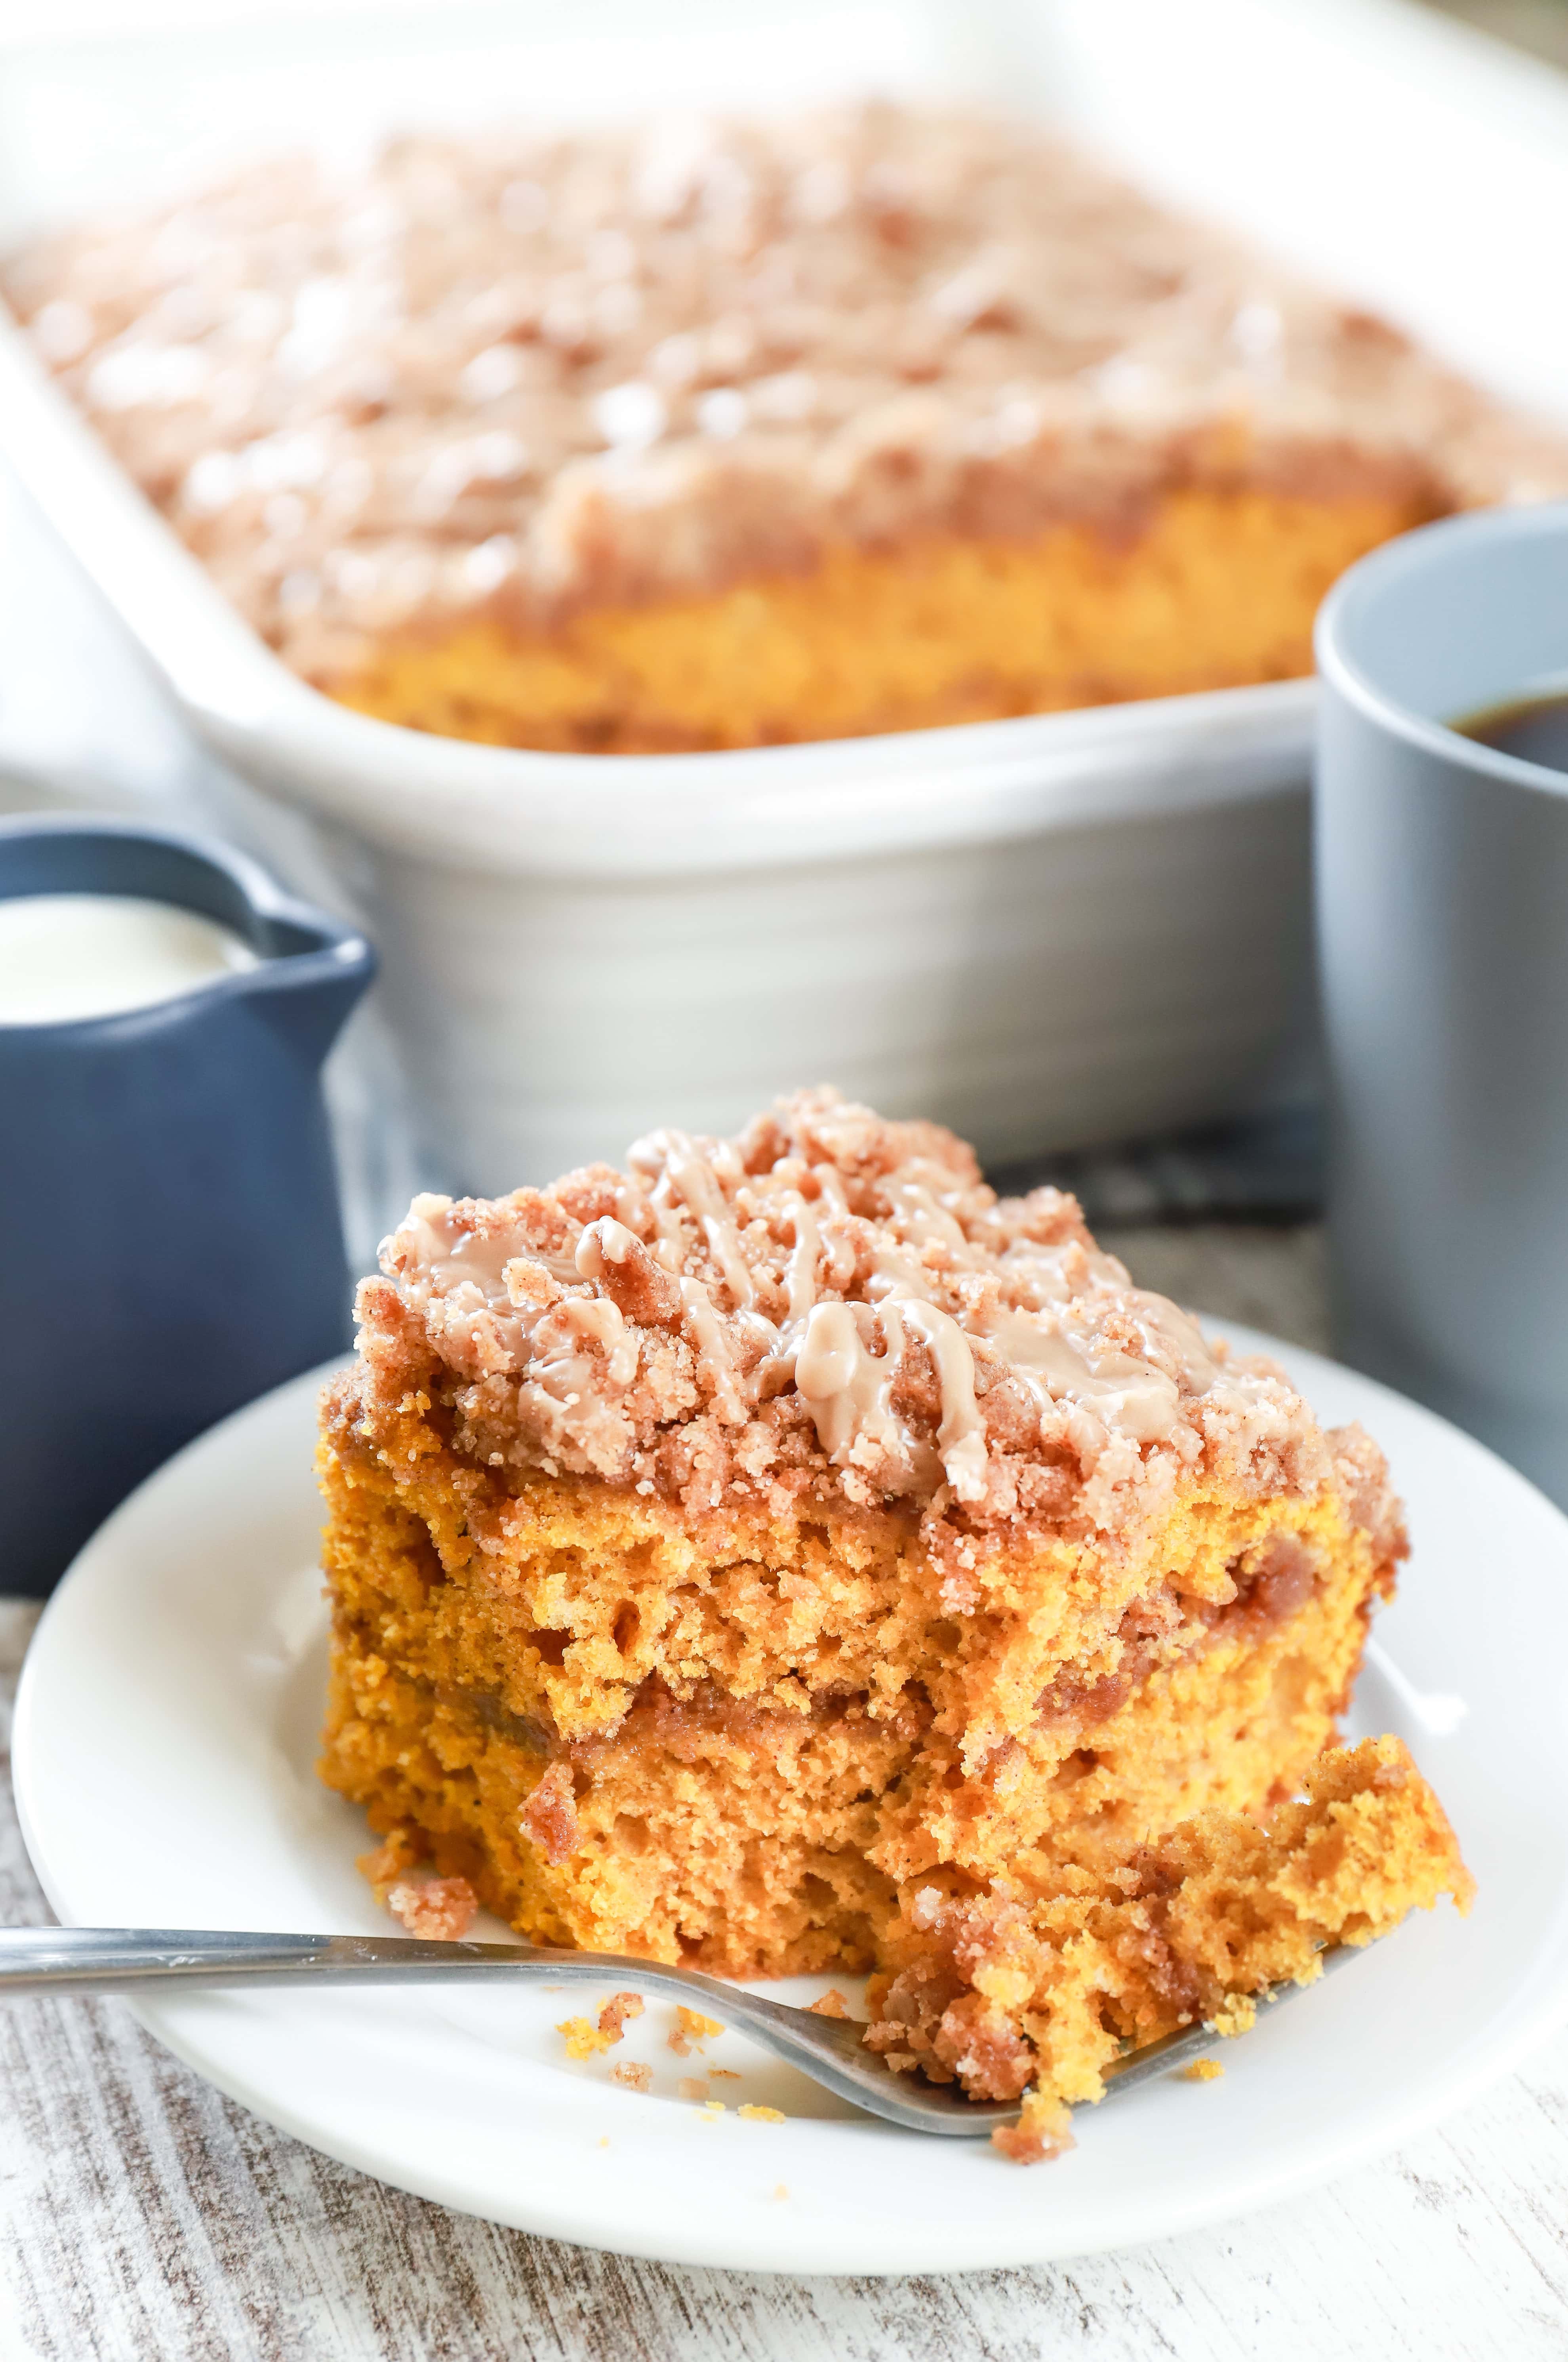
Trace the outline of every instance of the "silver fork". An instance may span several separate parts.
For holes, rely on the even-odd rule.
[[[0,1996],[64,1992],[162,1992],[174,1985],[308,1986],[458,1981],[626,1983],[679,2000],[709,2003],[777,2055],[841,2097],[907,2130],[976,2138],[1019,2118],[1018,2103],[972,2102],[957,2088],[892,2071],[862,2044],[863,2025],[785,2004],[707,1974],[634,1958],[527,1946],[399,1937],[162,1930],[49,1928],[0,1929]],[[1107,2068],[1108,2100],[1197,2058],[1213,2046],[1214,2029],[1206,2022],[1125,2053]],[[1286,1981],[1254,1996],[1260,2007],[1305,1989]],[[1326,1970],[1342,1965],[1353,1949],[1337,1945],[1320,1955]]]

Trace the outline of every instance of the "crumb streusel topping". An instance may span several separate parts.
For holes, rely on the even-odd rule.
[[[783,1100],[732,1141],[660,1131],[634,1145],[624,1174],[602,1164],[491,1201],[423,1196],[381,1253],[385,1279],[364,1284],[359,1305],[367,1381],[395,1397],[406,1391],[411,1341],[435,1357],[456,1414],[455,1450],[502,1473],[578,1473],[679,1498],[698,1514],[738,1495],[781,1506],[810,1490],[868,1507],[897,1502],[978,1527],[1016,1523],[1107,1530],[1167,1506],[1178,1483],[1207,1473],[1253,1492],[1315,1490],[1330,1473],[1331,1444],[1277,1369],[1229,1358],[1170,1300],[1133,1286],[1122,1264],[1096,1248],[1074,1199],[1051,1187],[999,1201],[965,1143],[929,1122],[890,1122],[824,1088]],[[1371,1524],[1384,1490],[1380,1456],[1362,1466],[1352,1434],[1331,1440],[1342,1485],[1367,1494],[1353,1513]]]
[[[1414,483],[1448,506],[1568,490],[1562,442],[1518,420],[1368,315],[1329,300],[1220,236],[1164,211],[1071,151],[1003,121],[872,104],[761,125],[688,119],[572,133],[550,129],[398,140],[356,174],[298,159],[266,161],[183,204],[54,237],[8,265],[4,284],[46,360],[251,623],[307,678],[341,678],[391,635],[486,613],[535,632],[572,611],[712,590],[739,579],[807,568],[835,543],[873,548],[924,534],[1024,535],[1074,517],[1124,534],[1172,487],[1197,480],[1344,491]]]

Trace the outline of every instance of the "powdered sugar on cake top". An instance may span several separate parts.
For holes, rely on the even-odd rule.
[[[934,1124],[892,1122],[823,1089],[784,1100],[728,1142],[661,1131],[635,1145],[623,1174],[602,1164],[493,1201],[423,1197],[382,1251],[383,1280],[366,1283],[359,1303],[367,1382],[395,1401],[423,1355],[456,1409],[456,1451],[498,1471],[583,1473],[713,1510],[737,1492],[781,1506],[808,1490],[867,1507],[898,1502],[972,1526],[1018,1522],[1109,1529],[1168,1504],[1177,1485],[1202,1473],[1255,1493],[1316,1489],[1329,1473],[1330,1450],[1302,1400],[1271,1365],[1230,1360],[1169,1300],[1133,1286],[1122,1264],[1096,1248],[1074,1199],[1050,1187],[999,1201],[966,1145]]]

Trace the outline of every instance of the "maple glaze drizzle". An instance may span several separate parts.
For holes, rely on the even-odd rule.
[[[683,1131],[664,1129],[636,1142],[615,1196],[616,1212],[580,1228],[570,1252],[550,1254],[527,1242],[521,1224],[480,1232],[445,1198],[421,1198],[386,1253],[388,1267],[442,1305],[447,1333],[466,1340],[482,1367],[506,1362],[560,1405],[625,1393],[637,1377],[638,1339],[608,1295],[534,1297],[540,1265],[551,1281],[603,1286],[609,1269],[645,1250],[678,1282],[682,1326],[714,1414],[726,1425],[744,1426],[761,1401],[792,1385],[809,1409],[823,1450],[834,1465],[866,1467],[886,1491],[933,1490],[944,1477],[960,1501],[979,1500],[988,1476],[986,1421],[977,1394],[977,1360],[1045,1407],[1066,1400],[1101,1432],[1114,1427],[1141,1444],[1170,1434],[1184,1392],[1204,1393],[1218,1374],[1196,1326],[1165,1299],[1127,1288],[1120,1264],[1078,1249],[1087,1278],[1115,1288],[1151,1356],[1068,1335],[1060,1319],[1075,1297],[1063,1265],[1067,1250],[1015,1242],[1002,1257],[970,1240],[942,1194],[944,1169],[917,1157],[881,1182],[890,1210],[875,1228],[868,1253],[833,1233],[850,1212],[842,1176],[834,1167],[784,1155],[768,1173],[748,1175],[732,1144],[701,1145]],[[931,1270],[1001,1274],[1033,1304],[990,1305],[966,1321],[930,1301]],[[940,1397],[935,1450],[894,1406],[911,1336],[928,1352]],[[785,1220],[793,1236],[782,1282],[754,1270],[745,1254],[736,1199],[744,1217]],[[825,1265],[829,1285],[846,1286],[865,1261],[866,1301],[821,1294]],[[717,1278],[703,1280],[689,1271],[694,1225]],[[1174,1376],[1152,1358],[1155,1350],[1177,1367]],[[758,1298],[770,1290],[777,1319]]]

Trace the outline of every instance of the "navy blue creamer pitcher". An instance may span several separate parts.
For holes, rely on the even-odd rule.
[[[153,1468],[213,1421],[348,1343],[349,1292],[336,1175],[320,1078],[321,1063],[375,972],[374,951],[358,933],[282,894],[258,866],[230,851],[154,828],[83,817],[0,822],[0,906],[25,897],[127,897],[196,914],[237,937],[245,961],[148,1005],[64,1020],[0,1019],[0,1592],[45,1593],[102,1518]]]

